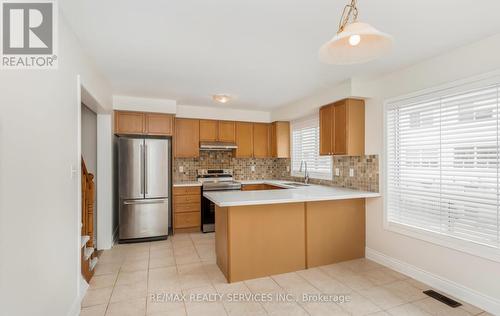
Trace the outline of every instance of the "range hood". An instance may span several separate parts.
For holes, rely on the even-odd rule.
[[[229,151],[238,148],[236,144],[232,142],[200,142],[200,150],[211,151]]]

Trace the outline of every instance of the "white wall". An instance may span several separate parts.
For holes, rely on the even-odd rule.
[[[59,18],[59,70],[0,70],[0,77],[0,209],[0,303],[2,315],[67,315],[78,310],[79,273],[78,246],[79,225],[78,178],[70,169],[79,170],[80,159],[78,155],[80,107],[78,97],[77,74],[81,75],[82,82],[100,103],[111,109],[110,85],[101,76],[94,66],[82,53],[78,42],[64,19]]]
[[[345,98],[354,96],[353,94],[351,80],[346,81],[332,86],[327,89],[313,95],[284,106],[273,110],[271,114],[271,121],[288,121],[314,114],[318,112],[319,107]]]
[[[492,261],[427,242],[385,230],[383,226],[383,199],[372,199],[367,202],[366,210],[367,218],[367,247],[389,257],[409,264],[458,285],[468,293],[477,292],[480,299],[484,299],[483,303],[491,299],[493,304],[500,304],[500,263]],[[495,36],[426,61],[403,70],[369,82],[363,87],[359,87],[365,95],[374,97],[366,102],[366,154],[378,154],[383,155],[383,103],[386,99],[437,86],[446,83],[492,71],[500,68],[500,34]],[[382,178],[385,171],[381,165]],[[493,311],[500,314],[500,309]]]
[[[175,100],[165,99],[143,98],[127,96],[123,96],[115,95],[113,98],[113,109],[117,110],[132,111],[152,112],[163,113],[176,113],[177,103]]]
[[[192,118],[209,119],[232,120],[238,121],[261,122],[271,122],[271,116],[270,112],[264,111],[247,110],[226,108],[222,107],[210,107],[190,105],[178,105],[177,110],[176,117]]]
[[[112,114],[101,113],[97,115],[97,132],[98,136],[97,143],[98,158],[97,165],[97,193],[98,197],[97,204],[97,250],[110,249],[113,245],[114,240],[113,235],[115,228],[113,225],[117,216],[114,211],[114,198],[113,185],[114,181],[113,152],[113,135]]]

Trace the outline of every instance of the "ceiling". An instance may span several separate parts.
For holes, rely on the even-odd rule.
[[[391,54],[375,62],[353,66],[333,66],[320,63],[317,56],[319,47],[335,34],[341,11],[347,0],[250,0],[246,1],[224,0],[150,0],[146,1],[128,0],[59,1],[64,14],[86,50],[111,82],[114,94],[142,97],[175,99],[182,104],[268,110],[304,98],[354,76],[369,76],[389,72],[500,32],[500,1],[496,0],[398,0],[359,0],[360,19],[395,37],[395,47]],[[216,104],[210,99],[213,93],[226,93],[237,96],[235,100],[225,105]]]

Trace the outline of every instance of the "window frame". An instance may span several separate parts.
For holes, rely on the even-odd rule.
[[[436,232],[399,223],[389,221],[388,206],[388,187],[390,179],[388,178],[389,163],[387,155],[389,149],[388,144],[388,110],[392,103],[412,98],[427,98],[451,94],[464,92],[471,89],[484,88],[489,85],[500,85],[500,69],[480,75],[459,80],[436,86],[397,97],[386,99],[383,103],[382,109],[383,113],[383,151],[381,155],[382,164],[383,168],[382,172],[383,186],[382,190],[383,196],[383,226],[384,230],[410,237],[437,245],[497,262],[500,262],[500,242],[498,248],[453,236],[444,235]]]
[[[294,171],[293,165],[294,159],[293,160],[294,154],[294,147],[293,128],[294,122],[307,121],[313,119],[317,119],[318,123],[318,157],[325,157],[319,155],[319,139],[320,135],[319,130],[320,127],[319,122],[319,111],[318,113],[301,117],[290,122],[290,176],[295,177],[304,177],[304,172]],[[330,170],[329,174],[327,173],[309,172],[309,178],[312,179],[333,181],[333,156],[328,156],[330,160]]]

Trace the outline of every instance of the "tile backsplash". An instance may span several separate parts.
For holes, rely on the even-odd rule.
[[[200,151],[200,158],[178,158],[174,159],[173,168],[173,174],[174,182],[196,180],[197,169],[233,169],[233,177],[237,180],[257,180],[264,179],[301,180],[303,179],[290,176],[290,171],[291,160],[280,158],[237,158],[233,157],[233,153],[228,151]],[[352,156],[345,156],[333,157],[333,176],[332,180],[324,180],[310,179],[310,183],[350,188],[375,192],[379,192],[379,162],[378,155],[368,155],[360,157]],[[352,168],[354,173],[352,177],[349,176],[349,169]],[[338,167],[339,176],[335,176],[335,171]],[[183,172],[178,171],[181,166],[184,168]],[[255,171],[252,171],[252,166],[254,166]]]

